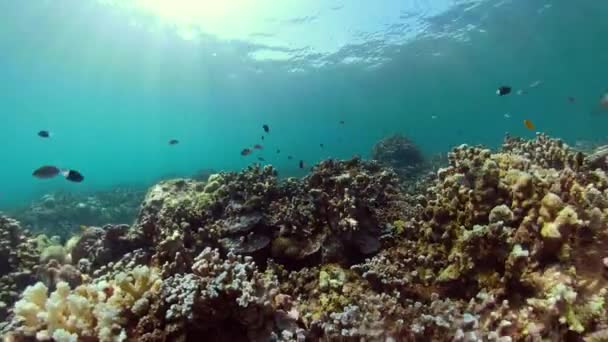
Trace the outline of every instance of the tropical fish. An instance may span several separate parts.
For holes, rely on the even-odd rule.
[[[507,119],[511,118],[511,117],[510,113],[506,113],[502,116],[505,116],[503,117]]]
[[[261,150],[263,149],[263,146],[259,144],[255,144],[253,147],[254,149]]]
[[[541,80],[537,80],[533,82],[528,86],[531,88],[535,88],[542,84],[543,82]]]
[[[345,121],[344,120],[340,120],[339,123],[343,125],[344,123],[345,125]]]
[[[530,120],[526,119],[524,120],[523,121],[524,125],[527,129],[531,130],[535,130],[535,126]]]
[[[320,145],[321,148],[324,148],[324,144],[322,142]]]
[[[570,103],[575,103],[576,101],[576,99],[574,97],[570,96],[569,95],[568,100]]]
[[[37,169],[33,172],[33,176],[40,179],[49,179],[55,177],[61,173],[68,181],[77,182],[82,182],[85,178],[78,171],[74,170],[62,170],[55,166],[46,165]]]
[[[67,171],[62,171],[62,173],[66,179],[66,180],[79,183],[83,181],[84,180],[84,176],[79,172],[75,170],[65,170]]]
[[[305,161],[301,160],[299,162],[299,168],[302,169],[304,168],[304,162]]]
[[[265,159],[262,157],[261,157],[256,158],[260,161],[265,162]]]
[[[287,158],[288,160],[292,160],[293,158],[290,154]]]
[[[252,153],[252,150],[248,148],[246,148],[242,150],[241,153],[242,156],[246,156]]]
[[[262,135],[261,138],[261,140],[264,140],[265,138],[266,137]]]
[[[42,166],[34,171],[32,175],[37,178],[42,179],[48,179],[53,178],[58,175],[61,171],[60,169],[54,166],[46,165]]]
[[[50,133],[50,132],[46,130],[42,130],[37,133],[37,135],[40,137],[45,138],[49,138],[51,134]]]
[[[496,94],[499,96],[504,96],[509,94],[510,93],[511,93],[512,88],[509,86],[501,86],[497,89]]]
[[[267,133],[269,133],[269,129],[270,130],[268,125],[266,124],[265,124],[262,126],[264,131]]]
[[[180,142],[176,139],[172,139],[168,141],[169,145],[175,145],[179,143]]]
[[[282,151],[279,149],[277,149],[276,152],[278,154]]]

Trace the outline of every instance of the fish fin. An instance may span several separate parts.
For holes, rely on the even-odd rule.
[[[67,178],[69,174],[70,170],[68,169],[60,169],[60,173],[63,177]]]

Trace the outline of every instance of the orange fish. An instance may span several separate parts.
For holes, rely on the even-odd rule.
[[[535,130],[535,125],[529,120],[525,119],[523,122],[526,128],[530,130]]]

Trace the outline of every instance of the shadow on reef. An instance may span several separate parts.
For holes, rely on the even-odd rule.
[[[148,190],[135,224],[89,227],[63,244],[43,236],[33,237],[15,221],[3,217],[0,221],[0,264],[6,264],[1,273],[3,331],[8,342],[32,339],[63,341],[192,341],[202,339],[249,341],[590,341],[608,340],[607,296],[608,292],[608,177],[605,163],[596,162],[597,153],[587,154],[575,151],[562,142],[540,134],[533,141],[508,137],[499,151],[464,145],[454,148],[448,155],[449,165],[437,171],[434,177],[417,177],[411,191],[400,185],[396,173],[375,162],[325,160],[314,167],[308,177],[278,181],[274,168],[253,166],[238,173],[213,174],[205,181],[182,179],[161,182]]]

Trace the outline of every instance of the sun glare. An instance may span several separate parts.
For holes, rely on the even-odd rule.
[[[97,0],[102,3],[124,9],[136,14],[141,14],[155,18],[164,24],[175,27],[178,32],[199,31],[219,36],[219,38],[232,39],[245,37],[252,32],[256,32],[257,28],[263,23],[263,18],[273,6],[271,1],[263,0]]]
[[[239,6],[244,5],[244,1],[201,0],[134,0],[135,7],[143,11],[157,16],[163,20],[171,22],[180,25],[187,25],[197,23],[202,19],[225,18],[233,16],[239,11]]]

